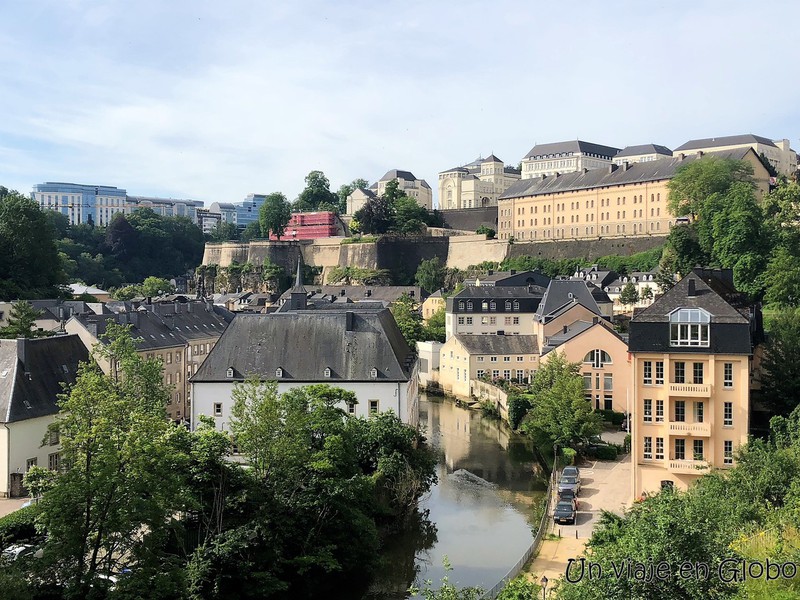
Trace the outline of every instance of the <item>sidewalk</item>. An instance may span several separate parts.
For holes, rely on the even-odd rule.
[[[30,499],[28,498],[0,498],[0,517],[3,517],[17,510],[23,506],[21,505]]]

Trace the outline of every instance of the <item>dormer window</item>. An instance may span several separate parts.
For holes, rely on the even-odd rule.
[[[275,370],[275,374],[276,378],[282,378],[283,376],[283,369],[279,367]]]
[[[515,300],[513,303],[513,310],[517,311],[520,309],[520,305],[519,301]]]
[[[377,368],[373,367],[370,371],[370,377],[374,379],[377,378],[378,374],[378,372]]]
[[[670,346],[688,346],[709,347],[709,331],[711,315],[703,309],[695,308],[681,308],[674,311],[669,315],[670,325]]]
[[[467,304],[467,310],[473,310],[473,305],[472,301],[468,301]]]
[[[463,301],[460,301],[458,304],[459,311],[460,310],[464,310],[465,305]]]
[[[511,301],[506,301],[505,304],[505,310],[511,310],[512,305]]]
[[[324,377],[326,378],[330,378],[331,376],[331,369],[328,367],[327,366],[324,370]]]
[[[233,378],[234,376],[234,369],[231,367],[229,367],[226,372],[226,377],[229,378]]]
[[[497,304],[496,306],[496,302],[492,301],[490,304],[490,310],[492,311],[496,310]]]

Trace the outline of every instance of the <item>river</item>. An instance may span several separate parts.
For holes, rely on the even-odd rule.
[[[527,550],[533,539],[531,528],[536,528],[533,506],[539,502],[546,489],[546,482],[539,475],[529,443],[498,420],[485,416],[480,412],[459,407],[449,400],[422,395],[420,403],[420,421],[431,444],[439,451],[438,483],[419,505],[424,516],[416,526],[390,540],[383,553],[382,567],[365,599],[380,600],[412,598],[406,591],[412,583],[419,585],[426,579],[432,580],[437,588],[442,577],[447,575],[450,582],[460,586],[480,586],[486,589],[493,587]],[[448,573],[442,564],[446,556],[452,568]]]

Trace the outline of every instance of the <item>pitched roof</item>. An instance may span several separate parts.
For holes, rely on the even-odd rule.
[[[487,157],[485,158],[480,162],[485,163],[490,163],[497,162],[502,163],[504,162],[493,154],[491,154]]]
[[[0,422],[9,423],[58,413],[58,395],[64,392],[62,382],[71,385],[76,381],[78,363],[89,361],[89,353],[77,335],[63,335],[37,339],[0,340]]]
[[[581,280],[552,280],[543,297],[537,312],[543,317],[549,316],[564,308],[568,307],[578,302],[597,315],[602,314],[595,298],[595,290],[599,290],[609,302],[607,295],[596,287]]]
[[[363,300],[396,302],[402,295],[410,295],[414,301],[422,301],[427,297],[426,292],[419,286],[385,286],[353,285],[324,285],[308,286],[305,290],[309,295],[309,300],[323,296],[330,296],[336,298],[347,298],[353,301]],[[291,290],[282,294],[279,301],[288,300],[291,294]]]
[[[525,157],[525,159],[563,154],[573,154],[580,153],[597,155],[611,159],[619,152],[618,148],[577,140],[571,140],[562,142],[538,144],[533,147]]]
[[[276,369],[282,369],[282,380],[306,382],[375,381],[371,374],[373,368],[377,369],[379,381],[408,381],[413,368],[414,358],[412,350],[406,343],[391,313],[386,309],[372,310],[352,309],[285,312],[268,315],[250,314],[237,316],[216,344],[193,378],[192,382],[231,381],[225,374],[230,367],[234,369],[234,378],[240,380],[248,376],[255,376],[263,380],[276,379]],[[326,367],[331,369],[331,377],[326,378],[323,373]]]
[[[668,148],[662,145],[652,144],[644,144],[642,145],[627,146],[617,154],[614,158],[623,158],[629,156],[634,156],[650,154],[658,154],[670,157],[672,156],[672,151]]]
[[[707,148],[726,146],[743,145],[754,144],[758,143],[769,146],[776,147],[772,140],[764,137],[751,134],[742,134],[740,135],[727,136],[712,138],[708,138],[691,140],[676,148],[674,152]]]
[[[602,327],[604,331],[615,337],[624,343],[626,343],[624,339],[615,330],[608,326],[606,321],[600,320],[593,322],[578,320],[568,326],[566,332],[563,331],[548,338],[547,343],[542,349],[542,356],[595,327]]]
[[[105,295],[109,294],[109,292],[93,286],[88,286],[83,284],[75,283],[68,284],[72,293],[75,295],[87,294],[94,295],[100,294],[101,295]]]
[[[470,355],[480,354],[493,355],[526,354],[538,354],[537,335],[461,335],[457,334],[454,336]]]
[[[381,177],[379,181],[389,181],[395,179],[399,179],[409,181],[415,181],[418,179],[411,172],[397,169],[393,169],[386,172],[383,177]]]
[[[456,299],[479,298],[521,299],[522,298],[542,298],[544,292],[544,288],[536,285],[530,286],[467,286],[456,294],[450,297]]]
[[[522,180],[515,182],[500,196],[498,200],[542,195],[652,181],[671,179],[679,167],[699,158],[697,154],[682,158],[676,157],[630,164],[627,169],[612,164],[608,167]],[[704,155],[737,160],[743,160],[748,152],[752,152],[752,148],[740,148],[725,151],[713,152]]]

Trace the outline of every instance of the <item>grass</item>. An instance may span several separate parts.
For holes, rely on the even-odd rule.
[[[342,245],[350,244],[367,243],[373,243],[377,242],[378,238],[377,236],[358,236],[354,237],[344,238],[341,242]]]

